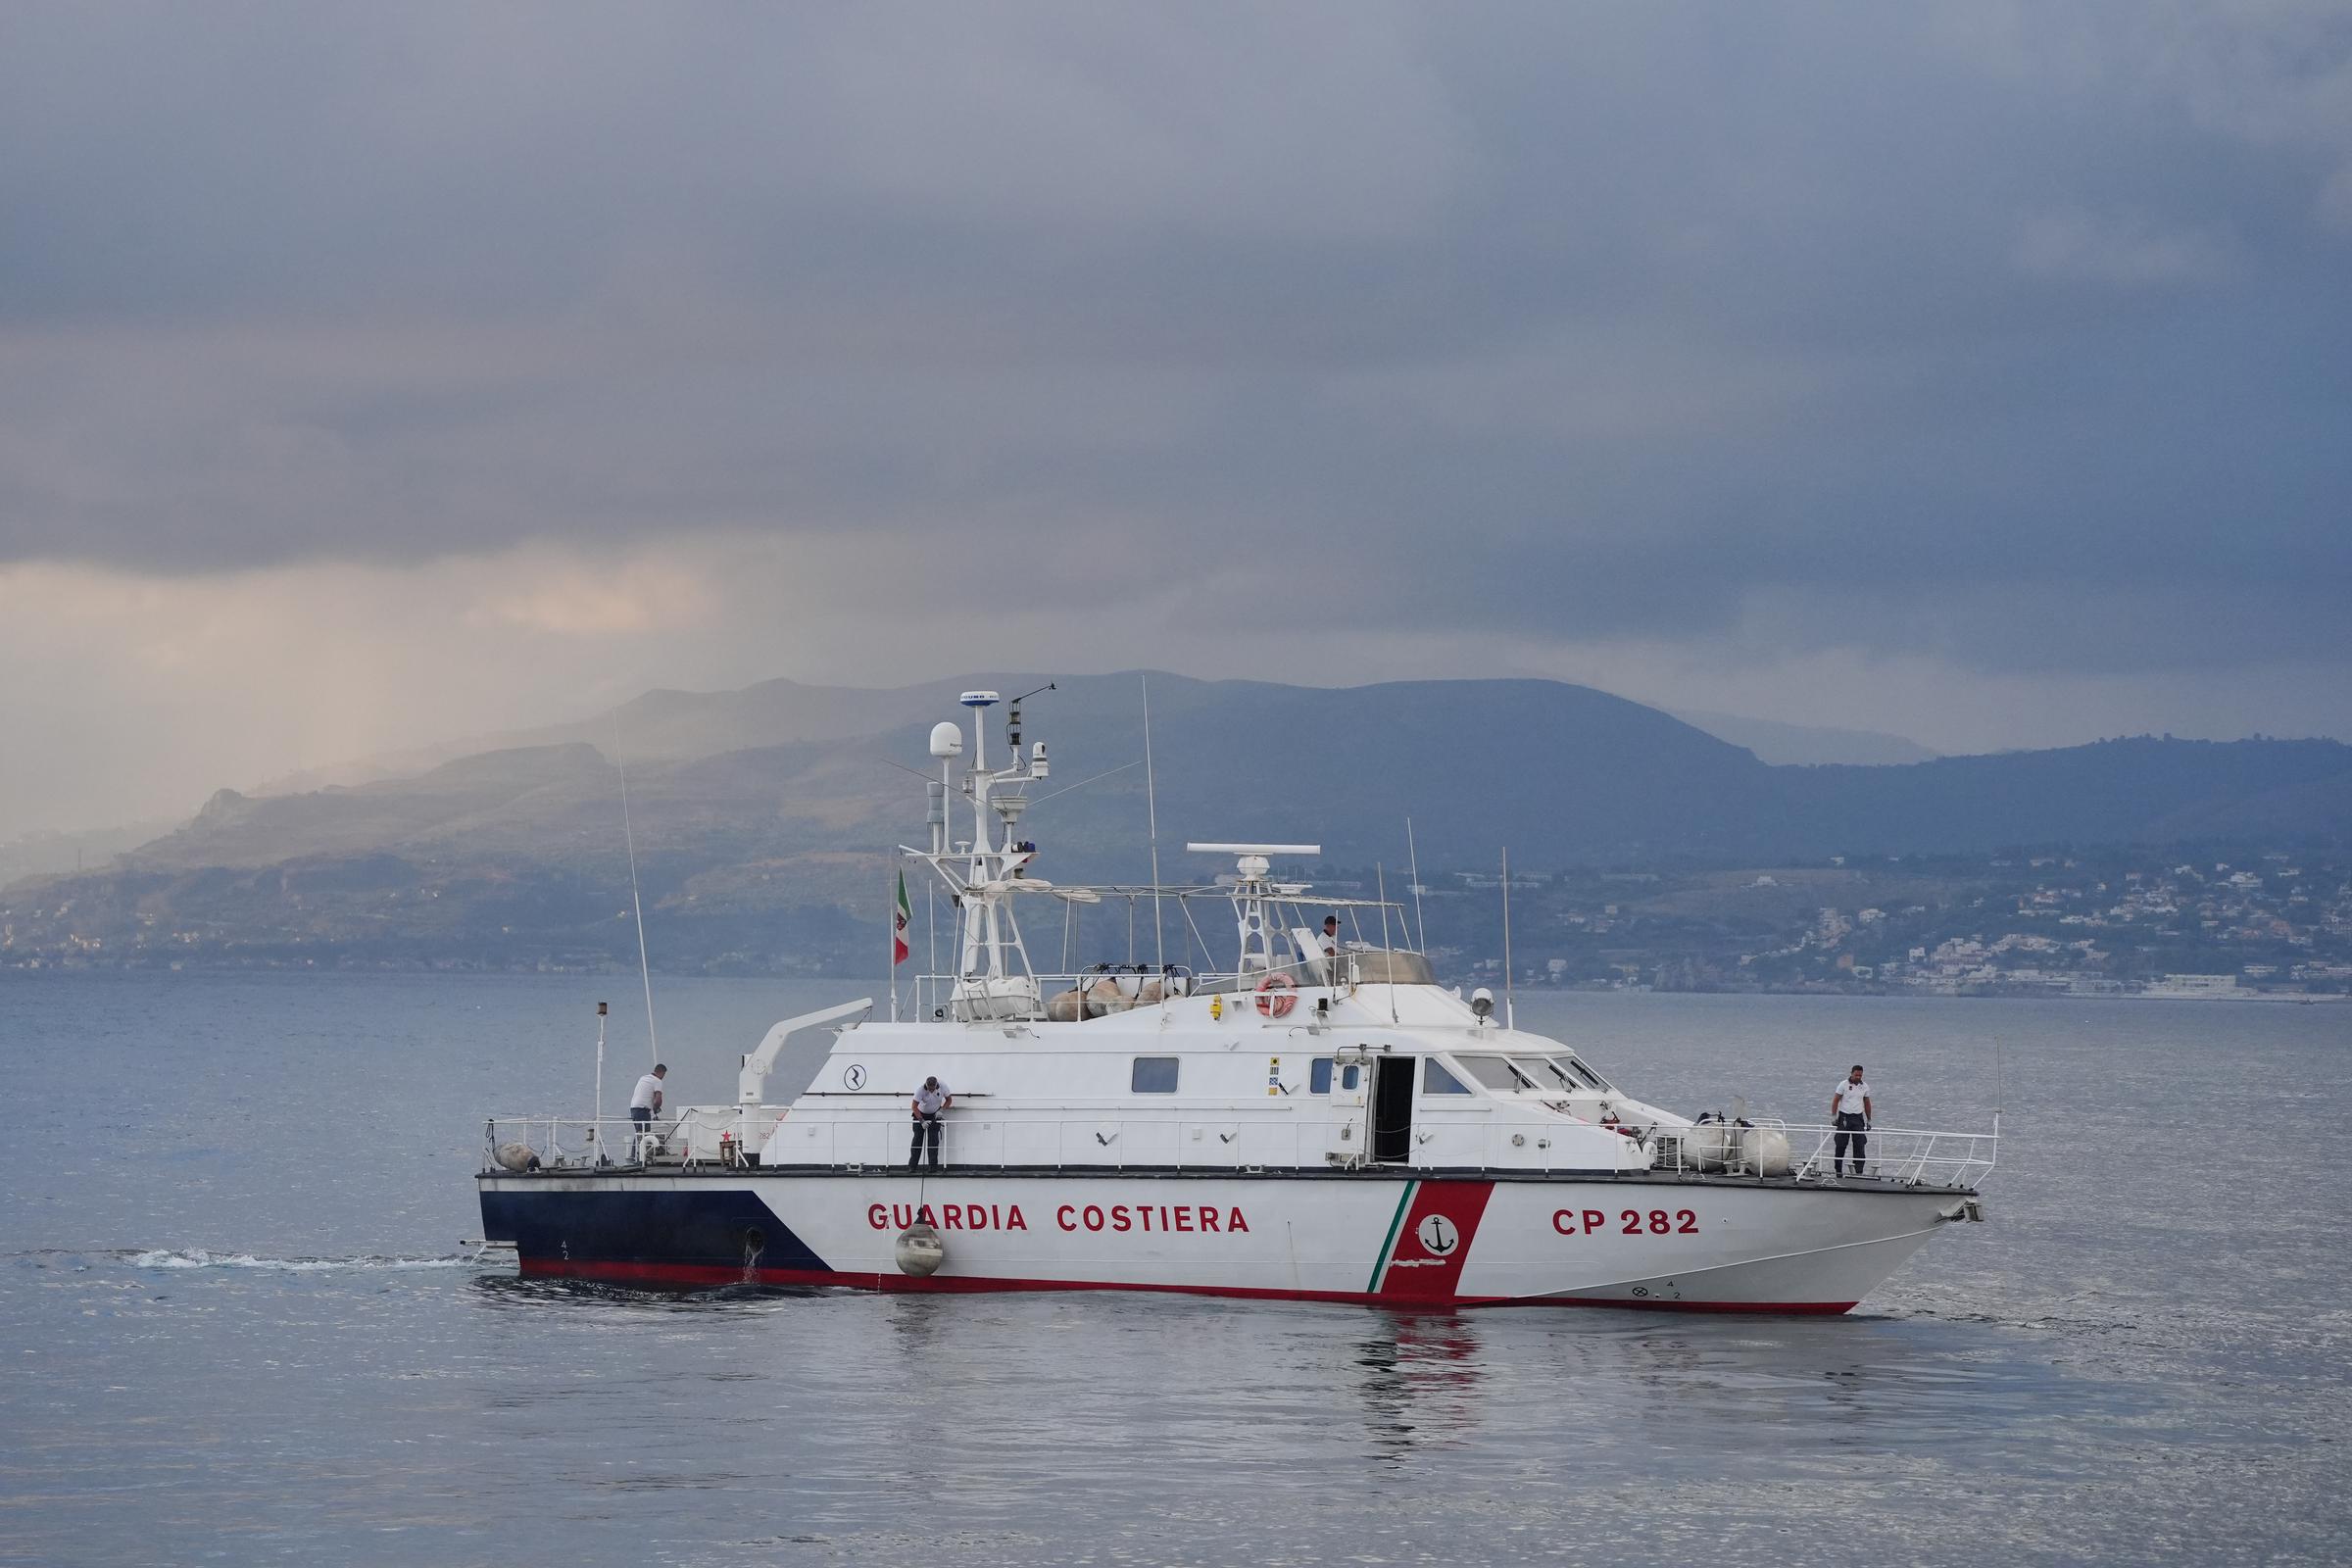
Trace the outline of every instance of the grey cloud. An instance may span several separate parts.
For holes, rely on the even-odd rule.
[[[69,558],[176,573],[309,559],[412,560],[535,538],[628,542],[690,529],[955,546],[982,530],[1049,592],[1076,591],[1097,553],[1286,565],[1312,545],[1348,614],[1580,636],[1711,637],[1936,652],[1983,668],[2085,670],[2352,660],[2352,618],[2328,612],[2352,586],[2352,330],[2342,299],[2352,240],[2327,214],[2352,153],[2345,28],[2295,7],[2249,17],[2149,7],[1408,8],[889,7],[831,12],[388,7],[18,11],[0,73],[0,559]]]

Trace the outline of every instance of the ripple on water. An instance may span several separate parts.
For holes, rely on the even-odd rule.
[[[2334,1234],[2352,1201],[2352,1165],[2311,1155],[2334,1146],[2334,1092],[2250,1104],[2240,1086],[2336,1083],[2348,1025],[2147,1009],[1532,998],[1520,1005],[1665,1102],[1811,1103],[1822,1064],[1865,1060],[1887,1092],[1968,1122],[1986,1030],[1997,1028],[2067,1133],[2006,1147],[1986,1225],[1950,1228],[1856,1313],[1838,1320],[1675,1318],[1607,1310],[1420,1313],[1135,1297],[911,1298],[741,1287],[683,1294],[517,1277],[511,1261],[444,1250],[479,1226],[468,1181],[477,1102],[528,1103],[580,1074],[574,981],[205,984],[197,1014],[176,985],[0,987],[0,1028],[34,1082],[128,1111],[150,1159],[29,1167],[0,1190],[0,1233],[21,1249],[0,1273],[0,1367],[1,1498],[1,1552],[37,1560],[540,1561],[587,1564],[1501,1561],[1586,1556],[1626,1564],[1852,1558],[1912,1563],[2330,1560],[2352,1537],[2352,1503],[2336,1473],[2351,1435],[2352,1262]],[[744,1044],[775,1018],[840,999],[811,989],[677,984],[679,1081],[727,1093]],[[2208,1126],[2275,1125],[2278,1136],[2217,1144],[2212,1159],[2150,1158],[2149,1125],[2177,1114],[2183,1083],[2215,1096]],[[265,1083],[284,1136],[223,1140]],[[380,1114],[381,1138],[347,1137],[355,1099]]]

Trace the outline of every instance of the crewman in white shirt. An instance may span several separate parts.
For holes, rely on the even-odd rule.
[[[1850,1142],[1854,1175],[1864,1175],[1868,1130],[1873,1116],[1871,1090],[1865,1081],[1863,1065],[1855,1064],[1845,1079],[1839,1081],[1833,1091],[1831,1109],[1836,1130],[1834,1140],[1834,1169],[1836,1174],[1842,1175]]]
[[[663,1083],[666,1073],[666,1064],[657,1063],[650,1072],[640,1078],[635,1086],[629,1104],[631,1120],[641,1126],[648,1125],[663,1103]]]
[[[913,1124],[907,1167],[913,1170],[921,1162],[927,1138],[929,1167],[935,1170],[940,1168],[941,1115],[953,1104],[953,1096],[936,1076],[928,1076],[911,1100]]]
[[[655,1114],[662,1108],[664,1099],[662,1082],[666,1074],[666,1064],[657,1063],[650,1072],[639,1078],[631,1096],[629,1111],[634,1141],[641,1141],[649,1131]]]

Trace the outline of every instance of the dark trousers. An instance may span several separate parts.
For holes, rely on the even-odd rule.
[[[927,1137],[928,1145],[928,1163],[935,1170],[941,1166],[940,1147],[941,1131],[940,1116],[936,1113],[925,1114],[917,1113],[914,1118],[907,1166],[914,1169],[922,1159]]]
[[[1842,1112],[1837,1114],[1834,1144],[1834,1166],[1841,1175],[1850,1143],[1854,1173],[1858,1175],[1863,1173],[1867,1143],[1866,1118],[1862,1113]]]

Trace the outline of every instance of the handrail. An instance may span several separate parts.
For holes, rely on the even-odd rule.
[[[1973,1190],[1991,1175],[1997,1162],[1998,1127],[1984,1133],[1897,1128],[1867,1128],[1859,1135],[1864,1141],[1858,1152],[1851,1145],[1854,1132],[1830,1126],[1790,1124],[1770,1117],[1735,1122],[1709,1122],[1686,1128],[1654,1129],[1659,1168],[1705,1173],[1787,1175],[1799,1182],[1833,1183],[1847,1179],[1866,1179],[1904,1185]],[[1841,1152],[1838,1139],[1850,1141]]]
[[[916,1017],[956,1018],[959,1001],[969,1007],[973,999],[957,997],[960,987],[1014,987],[975,993],[985,1001],[985,1010],[973,1011],[969,1022],[1076,1022],[1102,1014],[1082,1006],[1079,1019],[1054,1019],[1047,1008],[1054,997],[1073,991],[1084,997],[1107,980],[1122,991],[1122,1003],[1113,1011],[1147,1009],[1184,997],[1248,996],[1271,974],[1287,974],[1302,993],[1328,991],[1336,997],[1360,986],[1424,983],[1398,976],[1396,967],[1408,961],[1426,965],[1426,956],[1406,948],[1384,949],[1353,947],[1343,950],[1337,969],[1328,958],[1291,960],[1270,970],[1240,971],[1196,969],[1186,965],[1107,964],[1072,971],[1038,971],[1002,977],[975,977],[945,973],[917,973],[908,980]],[[1034,1008],[1006,1005],[1023,987],[1035,991]],[[1145,986],[1157,982],[1163,994],[1147,1001],[1139,997]]]
[[[1999,1133],[1872,1129],[1864,1155],[1838,1168],[1837,1129],[1765,1120],[1652,1128],[1603,1137],[1594,1123],[1511,1121],[1426,1108],[1414,1121],[1404,1160],[1376,1162],[1396,1168],[1608,1175],[1669,1174],[1790,1181],[1800,1185],[1873,1184],[1973,1193],[1994,1170]],[[1347,1140],[1338,1121],[1305,1118],[1291,1102],[1271,1105],[1145,1118],[1035,1112],[1079,1110],[1069,1105],[950,1111],[941,1124],[943,1163],[958,1168],[1183,1169],[1249,1171],[1347,1168],[1370,1164],[1361,1117]],[[514,1170],[527,1157],[543,1169],[737,1166],[760,1157],[778,1166],[865,1169],[901,1165],[908,1158],[912,1122],[895,1109],[796,1116],[728,1107],[688,1107],[644,1129],[626,1120],[537,1115],[487,1119],[485,1171]]]
[[[741,1117],[731,1108],[695,1106],[643,1123],[624,1117],[564,1116],[549,1113],[485,1118],[485,1171],[520,1169],[502,1155],[517,1147],[541,1169],[605,1169],[670,1164],[740,1164],[745,1152],[738,1142]]]

